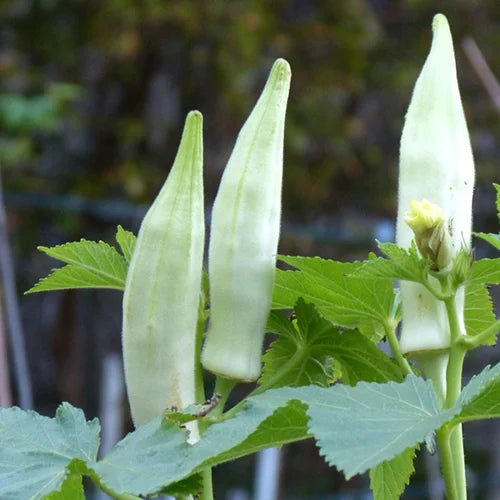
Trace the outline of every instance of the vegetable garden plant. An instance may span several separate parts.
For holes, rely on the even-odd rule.
[[[368,471],[375,500],[399,498],[411,476],[418,447],[439,448],[447,498],[461,500],[467,496],[461,423],[500,416],[500,365],[486,367],[462,389],[462,367],[466,354],[481,345],[494,343],[500,324],[493,312],[488,286],[500,284],[500,258],[474,260],[471,248],[471,206],[475,168],[458,88],[451,35],[444,15],[434,17],[432,47],[414,89],[401,138],[397,243],[378,243],[382,256],[370,255],[366,261],[341,262],[313,257],[276,255],[279,236],[284,123],[291,73],[287,61],[277,59],[260,98],[241,130],[221,182],[213,208],[208,253],[208,275],[203,270],[205,234],[202,170],[202,116],[197,110],[188,114],[175,162],[164,185],[144,219],[137,237],[120,227],[115,235],[120,252],[106,243],[83,240],[40,250],[66,264],[35,285],[29,292],[91,287],[123,290],[123,353],[128,397],[136,429],[98,461],[99,421],[86,421],[82,411],[64,402],[53,419],[17,408],[0,409],[0,499],[83,499],[82,475],[90,477],[94,484],[116,499],[152,498],[165,493],[181,499],[193,495],[206,499],[213,498],[211,467],[272,446],[313,438],[326,461],[349,477]],[[231,408],[225,403],[235,384],[257,380],[255,391]],[[216,375],[215,393],[205,394],[202,367]],[[499,250],[500,234],[473,233]],[[264,332],[277,333],[277,338],[262,357]],[[386,338],[393,356],[386,355],[376,344]],[[276,259],[286,263],[291,270],[275,270]]]

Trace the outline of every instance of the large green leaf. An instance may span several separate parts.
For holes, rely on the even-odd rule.
[[[62,488],[76,489],[78,481],[76,478],[69,479],[67,484],[63,486],[68,474],[80,475],[70,470],[75,466],[75,462],[90,462],[96,460],[100,428],[98,420],[86,421],[82,411],[73,407],[67,403],[63,403],[58,409],[54,419],[41,416],[31,411],[25,411],[15,408],[0,409],[0,496],[1,500],[41,499],[46,495]]]
[[[40,281],[26,293],[73,288],[109,288],[123,290],[128,267],[124,257],[119,254],[115,249],[103,241],[95,242],[82,239],[78,242],[72,242],[50,248],[41,246],[37,248],[46,254],[67,264],[61,268],[53,270],[51,274]]]
[[[381,463],[394,458],[408,448],[414,446],[452,417],[452,411],[443,412],[439,410],[435,393],[430,382],[410,374],[403,383],[370,384],[362,382],[353,388],[339,385],[329,390],[315,387],[297,388],[296,391],[305,390],[300,400],[308,404],[308,414],[310,418],[309,430],[314,436],[322,454],[330,465],[334,465],[349,478]]]
[[[233,418],[221,423],[212,425],[205,433],[202,440],[193,446],[186,443],[185,433],[173,423],[156,419],[140,427],[115,446],[105,458],[92,466],[103,482],[117,492],[134,494],[151,495],[160,491],[168,484],[179,481],[194,473],[200,472],[204,467],[228,461],[270,446],[280,446],[286,443],[308,438],[307,421],[304,404],[297,401],[280,400],[278,404],[259,403],[257,397],[245,402],[244,409]]]
[[[208,465],[214,465],[264,448],[302,439],[314,435],[326,460],[345,472],[347,478],[403,453],[408,448],[414,446],[452,417],[455,410],[440,411],[431,383],[411,375],[402,383],[375,384],[363,382],[354,387],[339,385],[328,388],[313,386],[275,389],[249,399],[234,418],[212,425],[206,432],[201,441],[193,446],[186,444],[184,434],[174,423],[154,421],[141,427],[124,439],[100,462],[90,465],[114,491],[145,495],[155,493],[167,484],[178,481],[201,470]]]
[[[384,328],[390,322],[394,297],[394,293],[391,279],[382,279],[364,278],[352,275],[361,266],[360,262],[344,263],[318,258],[280,256],[280,260],[298,269],[297,271],[285,271],[277,270],[273,298],[273,309],[293,308],[299,297],[303,297],[307,302],[314,303],[321,315],[336,325],[351,328],[358,328],[365,334],[374,340],[378,340],[384,336]]]
[[[371,469],[370,470],[370,486],[374,495],[374,500],[398,500],[409,482],[410,477],[414,471],[414,462],[416,447],[411,447],[395,457],[391,460],[385,461]]]
[[[295,320],[291,321],[281,312],[273,311],[268,324],[269,330],[280,335],[279,339],[274,342],[264,357],[265,364],[260,383],[266,382],[289,362],[299,358],[298,366],[280,381],[281,385],[296,386],[312,384],[327,386],[333,377],[332,370],[332,361],[341,367],[342,379],[345,383],[353,385],[362,380],[373,382],[402,381],[403,377],[400,369],[389,356],[384,353],[372,342],[355,330],[347,330],[341,331],[330,322],[319,315],[316,311],[314,305],[306,303],[300,298],[295,307]]]
[[[22,498],[40,499],[52,493],[55,500],[59,500],[65,491],[80,493],[79,478],[82,474],[89,475],[115,493],[147,496],[167,491],[188,492],[199,487],[198,475],[205,467],[234,459],[270,446],[276,446],[314,436],[322,454],[328,462],[344,472],[347,478],[372,468],[372,483],[378,499],[389,500],[403,488],[412,470],[409,448],[413,448],[445,423],[453,419],[457,422],[499,416],[500,364],[491,369],[487,368],[466,386],[456,405],[448,410],[441,410],[431,383],[410,374],[404,382],[379,384],[362,382],[353,387],[338,384],[327,388],[317,386],[285,387],[268,391],[248,399],[233,418],[226,417],[208,428],[200,442],[194,445],[187,444],[185,431],[176,423],[159,418],[139,428],[124,439],[101,461],[96,462],[99,426],[97,421],[86,422],[82,412],[66,404],[61,405],[54,420],[15,408],[0,410],[0,498],[7,500]]]

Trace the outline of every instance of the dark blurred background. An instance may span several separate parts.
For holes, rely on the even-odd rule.
[[[458,0],[437,2],[420,0],[254,0],[246,1],[196,0],[0,0],[0,164],[15,276],[36,410],[51,416],[62,399],[84,409],[88,418],[102,414],[106,405],[103,395],[118,372],[104,361],[120,351],[121,293],[109,291],[56,292],[21,296],[56,263],[35,250],[37,245],[48,246],[84,238],[112,242],[117,223],[136,233],[143,214],[166,177],[174,157],[187,111],[198,108],[204,115],[206,206],[209,215],[216,188],[238,131],[260,93],[273,60],[282,56],[290,62],[293,74],[286,129],[281,252],[346,259],[360,258],[375,249],[374,238],[392,240],[396,205],[399,138],[412,89],[430,46],[432,17],[438,10],[448,16],[455,42],[459,81],[476,160],[475,230],[497,231],[492,182],[498,182],[497,165],[500,150],[499,91],[480,62],[482,56],[500,77],[500,2],[493,0]],[[288,447],[283,456],[281,498],[365,498],[366,476],[346,483],[341,475],[323,465],[311,442]],[[500,455],[493,443],[500,435],[496,423],[465,426],[471,480],[478,498],[499,499]],[[217,498],[224,498],[228,490],[251,491],[253,458],[216,469]],[[406,498],[426,498],[431,495],[424,485],[432,474],[432,459],[421,456],[415,485]],[[489,347],[474,355],[468,366],[468,376],[485,363],[498,361],[498,350]],[[122,401],[123,433],[130,428],[128,409]],[[11,380],[14,402],[19,402],[14,376],[11,366]],[[487,257],[489,250],[477,243],[476,253]]]

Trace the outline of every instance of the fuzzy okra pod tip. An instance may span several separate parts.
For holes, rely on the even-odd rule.
[[[226,378],[251,381],[257,379],[261,370],[262,346],[267,318],[270,309],[280,228],[281,192],[283,160],[284,123],[291,76],[289,64],[282,58],[274,63],[262,94],[241,130],[223,175],[213,207],[209,252],[210,303],[210,321],[201,361],[205,368]]]
[[[434,259],[438,268],[447,266],[463,246],[470,248],[473,191],[474,181],[474,165],[470,141],[458,86],[452,38],[447,20],[441,13],[433,19],[433,39],[430,52],[416,83],[407,114],[401,138],[398,207],[396,241],[399,246],[408,248],[414,238],[423,255]],[[400,282],[403,322],[400,340],[401,352],[406,353],[448,349],[450,340],[449,326],[444,304],[429,293],[422,285],[408,282]],[[459,288],[456,298],[456,304],[464,332],[463,317],[464,292]],[[439,207],[443,221],[431,220],[427,218],[429,207]],[[415,231],[409,226],[413,224]]]
[[[204,242],[204,211],[202,169],[203,156],[202,133],[202,116],[197,110],[188,114],[177,155],[168,177],[142,222],[128,272],[123,301],[123,327],[122,334],[124,361],[127,389],[133,420],[136,426],[162,414],[165,409],[172,406],[181,408],[195,402],[196,331],[200,296]]]

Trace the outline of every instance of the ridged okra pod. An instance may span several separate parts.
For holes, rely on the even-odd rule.
[[[201,361],[205,368],[223,377],[240,380],[257,380],[261,370],[261,354],[265,327],[270,308],[280,227],[284,124],[291,74],[289,64],[281,58],[274,63],[264,89],[252,112],[241,130],[223,175],[213,208],[209,253],[210,305],[210,321]]]
[[[458,87],[452,38],[446,18],[439,13],[433,20],[433,39],[430,52],[416,83],[404,126],[401,140],[398,213],[396,242],[400,246],[408,248],[415,234],[406,221],[413,221],[418,226],[422,216],[421,210],[440,208],[446,224],[441,227],[429,228],[428,239],[433,245],[439,244],[436,231],[441,231],[450,255],[444,255],[443,265],[452,260],[462,246],[470,247],[471,231],[471,211],[474,180],[474,165],[469,136]],[[408,282],[400,282],[401,292],[403,321],[400,343],[402,353],[445,350],[449,347],[450,339],[449,326],[444,304],[428,292],[422,285]],[[463,288],[457,291],[456,304],[464,333],[463,316],[464,294]],[[415,206],[415,201],[423,203]]]
[[[200,296],[204,242],[204,211],[202,169],[203,156],[202,133],[202,116],[198,111],[188,113],[179,148],[174,163],[166,181],[142,222],[128,272],[123,301],[123,349],[127,389],[133,420],[136,426],[162,414],[167,407],[175,406],[181,408],[195,402],[196,329]]]

